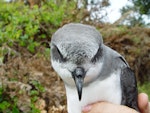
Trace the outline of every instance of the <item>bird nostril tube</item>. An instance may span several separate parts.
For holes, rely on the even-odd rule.
[[[78,67],[74,70],[73,74],[74,73],[75,76],[76,74],[76,77],[83,77],[83,79],[85,75],[85,71],[84,68],[80,67]]]

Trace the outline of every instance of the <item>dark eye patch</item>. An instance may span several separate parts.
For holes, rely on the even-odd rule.
[[[65,62],[66,60],[63,56],[59,50],[56,45],[53,45],[52,52],[51,50],[52,54],[51,52],[52,58],[54,60],[59,60],[61,62]]]
[[[102,52],[103,50],[100,46],[97,52],[93,58],[92,57],[91,62],[93,62],[94,63],[102,57]]]

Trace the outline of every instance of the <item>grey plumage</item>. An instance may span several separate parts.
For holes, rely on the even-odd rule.
[[[67,95],[68,113],[80,113],[82,107],[88,104],[98,101],[107,101],[112,102],[116,104],[122,104],[133,108],[138,110],[137,103],[137,95],[136,80],[134,74],[125,60],[120,54],[103,44],[102,35],[93,27],[88,25],[78,24],[71,23],[64,26],[56,31],[52,37],[51,44],[51,59],[52,65],[55,70],[60,76],[64,80]],[[78,99],[77,97],[78,94]]]

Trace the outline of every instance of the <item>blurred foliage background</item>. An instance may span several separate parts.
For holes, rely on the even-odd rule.
[[[102,34],[105,44],[121,53],[127,60],[134,71],[137,78],[139,88],[139,92],[146,92],[150,97],[150,29],[149,23],[144,22],[143,15],[150,16],[150,2],[147,0],[131,0],[134,4],[131,6],[127,6],[123,7],[120,11],[122,15],[117,21],[112,24],[105,21],[108,13],[104,13],[106,8],[111,5],[109,0],[101,0],[96,2],[93,0],[91,2],[84,0],[25,0],[27,1],[19,0],[15,0],[7,1],[0,0],[0,112],[8,113],[12,112],[13,113],[36,113],[40,112],[45,113],[66,113],[66,103],[65,90],[62,81],[56,74],[53,70],[50,64],[50,50],[49,45],[52,35],[57,29],[65,24],[72,22],[78,22],[95,26]],[[86,6],[91,6],[90,10]]]

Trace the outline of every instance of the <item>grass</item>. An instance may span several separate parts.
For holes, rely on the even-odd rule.
[[[141,85],[139,83],[138,86],[139,93],[143,92],[144,93],[148,94],[148,95],[150,99],[150,82],[145,82],[145,83]]]

